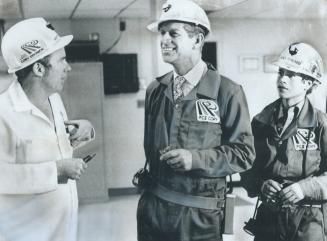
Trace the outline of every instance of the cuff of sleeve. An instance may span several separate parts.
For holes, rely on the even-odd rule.
[[[205,168],[205,164],[203,160],[202,160],[198,151],[194,150],[190,150],[190,151],[192,155],[192,169],[203,169]]]
[[[313,198],[314,199],[320,199],[321,197],[320,188],[319,190],[319,185],[315,180],[315,179],[311,177],[300,181],[298,183],[302,190],[305,197]]]

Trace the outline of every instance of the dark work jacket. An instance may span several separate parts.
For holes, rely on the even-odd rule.
[[[225,188],[225,176],[235,173],[242,172],[250,168],[255,156],[248,107],[242,87],[222,76],[209,66],[207,71],[198,84],[178,105],[173,102],[173,72],[168,73],[150,84],[147,90],[145,104],[145,125],[144,146],[146,157],[150,164],[150,171],[158,183],[174,191],[202,196],[220,196],[223,192],[217,195],[217,190]],[[159,160],[159,151],[169,145],[189,150],[192,154],[192,170],[185,172],[173,171],[166,163]],[[199,121],[199,115],[207,111],[203,118],[214,118],[218,123]]]
[[[321,200],[327,198],[327,177],[326,173],[327,167],[327,121],[326,114],[314,108],[306,97],[304,105],[297,119],[291,123],[280,137],[277,135],[274,117],[281,104],[281,98],[266,107],[263,111],[253,118],[252,126],[255,142],[256,158],[252,169],[242,174],[242,183],[247,190],[250,196],[255,196],[259,194],[263,181],[268,179],[272,179],[281,183],[291,183],[298,182],[307,199]]]

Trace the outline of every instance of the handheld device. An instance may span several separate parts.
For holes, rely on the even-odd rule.
[[[86,164],[87,163],[96,156],[96,153],[93,154],[89,155],[88,155],[83,158],[83,160]]]

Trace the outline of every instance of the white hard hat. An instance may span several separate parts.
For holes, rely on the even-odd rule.
[[[282,52],[279,58],[275,64],[279,67],[295,72],[304,74],[313,78],[321,84],[322,75],[324,71],[323,68],[323,62],[321,57],[317,51],[310,45],[305,43],[293,43],[287,48]]]
[[[52,53],[64,47],[70,43],[73,38],[72,35],[61,37],[55,32],[53,27],[42,18],[32,18],[30,19],[24,20],[17,23],[8,30],[3,37],[1,45],[1,49],[4,60],[7,64],[9,73],[13,73],[26,67]]]
[[[208,33],[211,31],[210,23],[208,18],[204,10],[194,2],[190,0],[169,0],[163,4],[162,9],[161,15],[158,21],[154,22],[147,26],[148,29],[153,32],[158,32],[158,28],[161,23],[168,21],[175,21],[173,20],[192,23],[196,25],[200,25],[206,29]]]

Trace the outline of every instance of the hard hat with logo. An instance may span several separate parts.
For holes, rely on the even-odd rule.
[[[73,38],[72,35],[61,37],[55,32],[53,27],[42,18],[33,18],[21,21],[11,27],[5,34],[2,39],[1,48],[4,60],[7,64],[9,73],[13,73],[26,67],[52,53],[64,47],[70,43]]]
[[[321,57],[317,51],[310,45],[305,43],[293,43],[287,48],[282,52],[279,59],[274,63],[279,67],[295,72],[303,74],[314,78],[317,82],[321,83],[322,75],[324,71],[323,68],[323,62]]]
[[[169,0],[163,4],[162,9],[161,15],[158,21],[154,22],[147,26],[148,29],[153,32],[158,32],[158,28],[161,23],[168,21],[179,21],[191,23],[200,26],[205,29],[210,34],[211,29],[209,20],[204,10],[197,4],[190,0]]]

